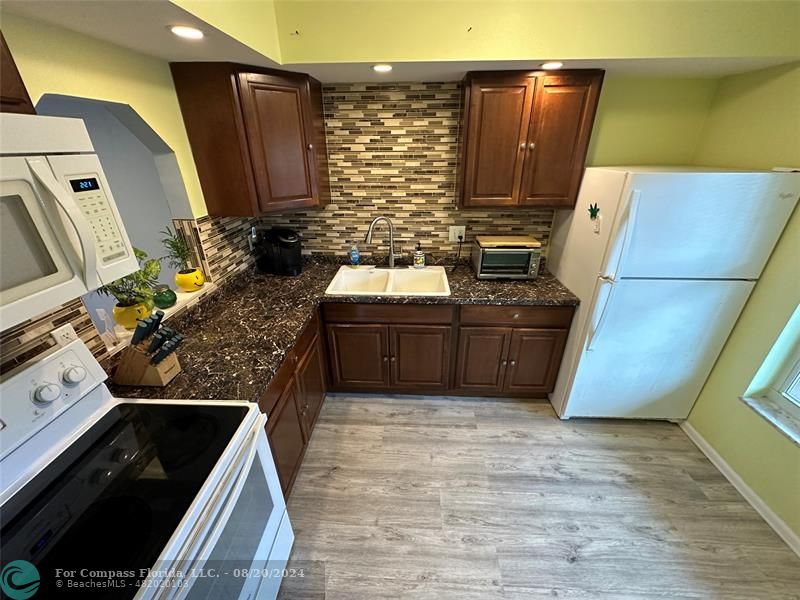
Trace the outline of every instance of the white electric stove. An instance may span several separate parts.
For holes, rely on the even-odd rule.
[[[115,399],[103,382],[107,376],[85,345],[77,339],[0,384],[0,551],[4,568],[12,561],[23,570],[3,580],[4,585],[30,586],[31,573],[38,573],[40,584],[34,598],[276,598],[294,538],[264,427],[266,418],[253,403],[230,401],[160,401]]]

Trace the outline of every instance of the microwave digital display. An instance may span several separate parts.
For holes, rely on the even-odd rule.
[[[84,178],[71,180],[70,181],[71,186],[74,192],[82,192],[98,190],[100,189],[99,184],[96,178]]]

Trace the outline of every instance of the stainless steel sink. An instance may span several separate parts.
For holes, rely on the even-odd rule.
[[[348,266],[342,266],[337,273],[326,290],[326,295],[355,296],[450,296],[449,284],[444,267],[438,266],[432,266],[421,269],[385,269],[372,266],[360,266],[356,268]]]

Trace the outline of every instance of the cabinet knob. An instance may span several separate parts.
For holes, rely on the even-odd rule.
[[[396,357],[394,356],[391,357],[391,362],[396,362]]]
[[[507,362],[507,360],[502,360],[501,363],[502,366],[506,366]]]
[[[388,362],[388,358],[387,356],[383,356],[383,362]]]
[[[307,149],[309,150],[313,150],[313,144],[308,144]]]
[[[511,359],[510,364],[512,367],[516,365],[516,361]]]
[[[520,315],[519,313],[514,313],[513,315],[513,319],[519,319]]]
[[[520,150],[523,150],[523,152],[526,148],[526,142],[525,144],[524,142],[520,144]]]
[[[528,146],[528,150],[532,152],[533,151],[535,147],[535,143],[530,143]]]

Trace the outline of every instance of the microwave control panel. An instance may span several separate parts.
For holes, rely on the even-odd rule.
[[[125,242],[122,236],[106,195],[96,175],[87,175],[68,179],[73,195],[81,211],[87,219],[94,235],[99,258],[104,265],[126,257],[128,253]]]

